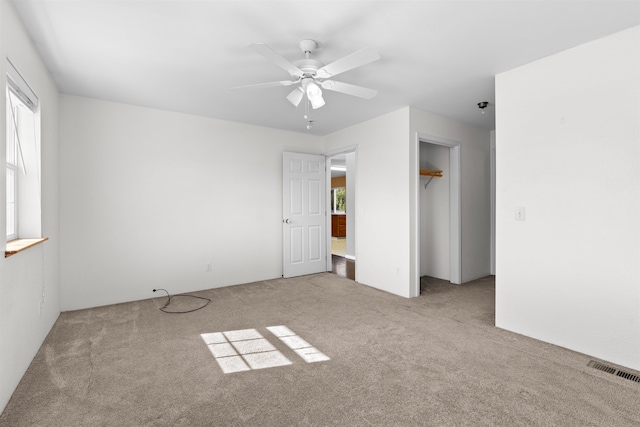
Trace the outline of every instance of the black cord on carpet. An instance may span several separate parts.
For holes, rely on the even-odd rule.
[[[168,298],[164,306],[158,309],[166,313],[175,314],[181,314],[193,312],[201,309],[207,306],[211,301],[209,298],[207,298],[191,295],[187,295],[183,294],[171,296],[168,291],[164,289],[159,288],[157,289],[153,289],[153,293],[160,290],[166,293]],[[166,309],[170,304],[172,299],[177,297],[186,297],[199,299],[206,300],[206,303],[200,307],[191,310],[183,311],[170,311]]]

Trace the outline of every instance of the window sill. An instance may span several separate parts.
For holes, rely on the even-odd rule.
[[[48,240],[48,237],[43,238],[27,239],[18,239],[7,242],[5,252],[5,258],[27,249]]]

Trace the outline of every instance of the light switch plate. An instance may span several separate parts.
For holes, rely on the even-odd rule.
[[[525,221],[526,217],[526,211],[525,207],[516,207],[515,210],[515,219],[519,221]]]

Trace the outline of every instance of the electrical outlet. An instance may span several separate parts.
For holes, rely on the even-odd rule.
[[[211,272],[213,269],[212,262],[208,262],[206,266],[206,270],[207,272]]]

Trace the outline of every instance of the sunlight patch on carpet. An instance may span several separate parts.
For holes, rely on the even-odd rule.
[[[201,334],[201,336],[213,356],[224,373],[230,373],[288,365],[292,363],[255,329],[240,330],[210,333]]]
[[[270,351],[272,352],[251,353],[243,356],[245,360],[249,365],[253,369],[261,369],[274,367],[281,366],[290,365],[293,363],[288,359],[283,354],[278,351]]]
[[[240,356],[234,356],[228,357],[216,358],[216,360],[224,374],[229,373],[245,371],[251,370],[251,369]]]
[[[304,360],[308,363],[310,363],[330,360],[331,359],[325,355],[285,326],[281,325],[282,326],[275,326],[267,327],[266,329],[273,333],[277,337],[286,345],[293,350]]]
[[[284,366],[293,364],[288,358],[275,348],[273,344],[255,329],[240,330],[208,333],[202,333],[201,337],[223,372],[230,373]],[[284,325],[266,328],[299,356],[308,363],[330,360],[329,358]]]

